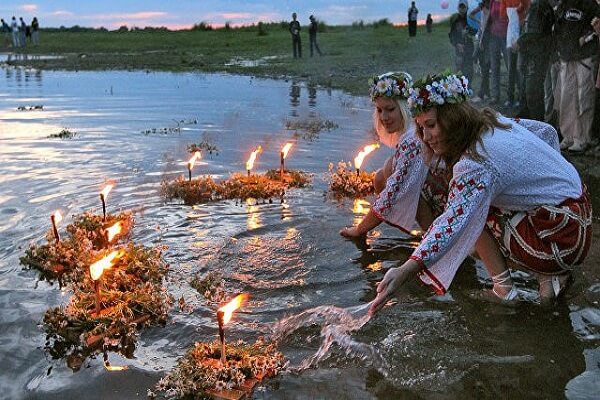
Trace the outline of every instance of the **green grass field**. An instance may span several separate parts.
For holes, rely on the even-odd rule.
[[[448,40],[448,23],[435,24],[433,33],[427,34],[421,26],[417,37],[409,39],[406,27],[397,28],[389,25],[377,26],[367,25],[362,28],[347,26],[326,27],[318,36],[318,41],[324,56],[309,58],[307,26],[302,32],[303,59],[293,59],[290,33],[280,24],[263,25],[265,35],[259,35],[258,26],[236,29],[173,31],[149,30],[117,31],[85,30],[79,32],[56,30],[41,31],[40,36],[41,45],[35,48],[29,46],[21,53],[34,54],[52,54],[65,56],[61,59],[17,62],[44,69],[92,70],[110,69],[180,71],[219,71],[269,77],[296,77],[312,81],[320,85],[343,89],[355,94],[364,94],[367,77],[391,70],[405,70],[418,77],[426,73],[438,71],[451,67],[453,50]]]

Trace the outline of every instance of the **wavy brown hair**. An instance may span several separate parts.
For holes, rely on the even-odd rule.
[[[483,146],[481,138],[484,132],[495,128],[506,129],[510,128],[510,125],[504,124],[498,120],[496,111],[490,108],[479,109],[475,107],[468,102],[464,102],[456,104],[445,104],[442,106],[436,106],[437,116],[437,122],[441,129],[445,151],[441,156],[447,167],[450,174],[453,167],[462,155],[466,154],[476,160],[481,160],[482,156],[477,151],[477,144],[479,143]],[[417,131],[420,138],[423,139],[423,135],[422,128],[418,127]]]

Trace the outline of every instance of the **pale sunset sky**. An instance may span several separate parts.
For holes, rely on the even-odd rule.
[[[366,23],[387,17],[393,24],[406,24],[410,0],[298,0],[294,1],[278,0],[175,0],[171,1],[143,0],[43,0],[27,2],[8,0],[1,0],[0,5],[0,16],[10,23],[11,16],[22,17],[28,24],[35,15],[40,22],[41,27],[53,27],[78,25],[88,27],[104,27],[108,29],[115,29],[122,25],[141,27],[148,26],[165,26],[171,29],[186,29],[199,22],[204,21],[216,27],[222,26],[228,21],[235,26],[260,22],[277,22],[291,19],[291,12],[297,12],[300,22],[304,25],[308,24],[308,15],[313,14],[319,19],[331,25],[345,25],[363,19]],[[423,21],[430,12],[436,21],[447,17],[456,10],[458,0],[417,0],[416,4],[419,11],[418,18]],[[475,7],[475,0],[470,0],[470,7]],[[448,4],[447,9],[443,8],[444,3]]]

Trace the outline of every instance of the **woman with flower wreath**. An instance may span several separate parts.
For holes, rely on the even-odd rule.
[[[442,212],[447,189],[442,166],[434,165],[438,168],[428,168],[434,163],[427,163],[422,153],[423,147],[422,143],[416,135],[415,128],[407,102],[408,90],[412,83],[412,77],[404,72],[389,72],[369,80],[371,99],[375,107],[373,114],[373,123],[380,140],[385,145],[395,149],[394,153],[376,173],[374,181],[375,192],[379,194],[370,211],[357,226],[343,228],[339,233],[346,237],[358,237],[364,235],[384,221],[406,232],[411,230],[416,220],[423,227],[428,227],[436,215]]]
[[[390,269],[378,286],[376,299],[371,303],[370,312],[376,313],[410,277],[417,276],[439,294],[446,292],[463,260],[475,249],[493,280],[492,293],[502,300],[511,301],[519,297],[506,262],[532,273],[538,282],[540,301],[546,301],[559,295],[568,284],[572,268],[583,261],[590,247],[592,210],[588,195],[575,168],[553,148],[520,125],[498,115],[491,109],[476,110],[467,100],[471,94],[466,78],[448,74],[422,78],[409,90],[408,102],[416,119],[417,132],[424,144],[443,160],[452,172],[445,210],[431,225],[408,261],[399,267]]]

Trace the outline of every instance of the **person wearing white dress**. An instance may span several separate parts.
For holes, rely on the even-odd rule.
[[[518,298],[518,292],[513,283],[507,263],[529,272],[538,279],[540,301],[546,301],[559,295],[567,284],[572,268],[583,261],[590,247],[592,212],[588,195],[575,168],[553,147],[519,124],[500,116],[490,109],[478,110],[467,101],[471,93],[466,78],[448,74],[427,77],[415,83],[410,90],[408,101],[416,121],[418,134],[426,147],[445,162],[451,172],[447,203],[443,213],[431,224],[408,261],[397,268],[390,269],[377,287],[377,296],[370,306],[370,313],[376,313],[410,277],[416,276],[441,295],[447,291],[461,263],[475,249],[493,280],[493,293],[502,300],[512,301]]]

